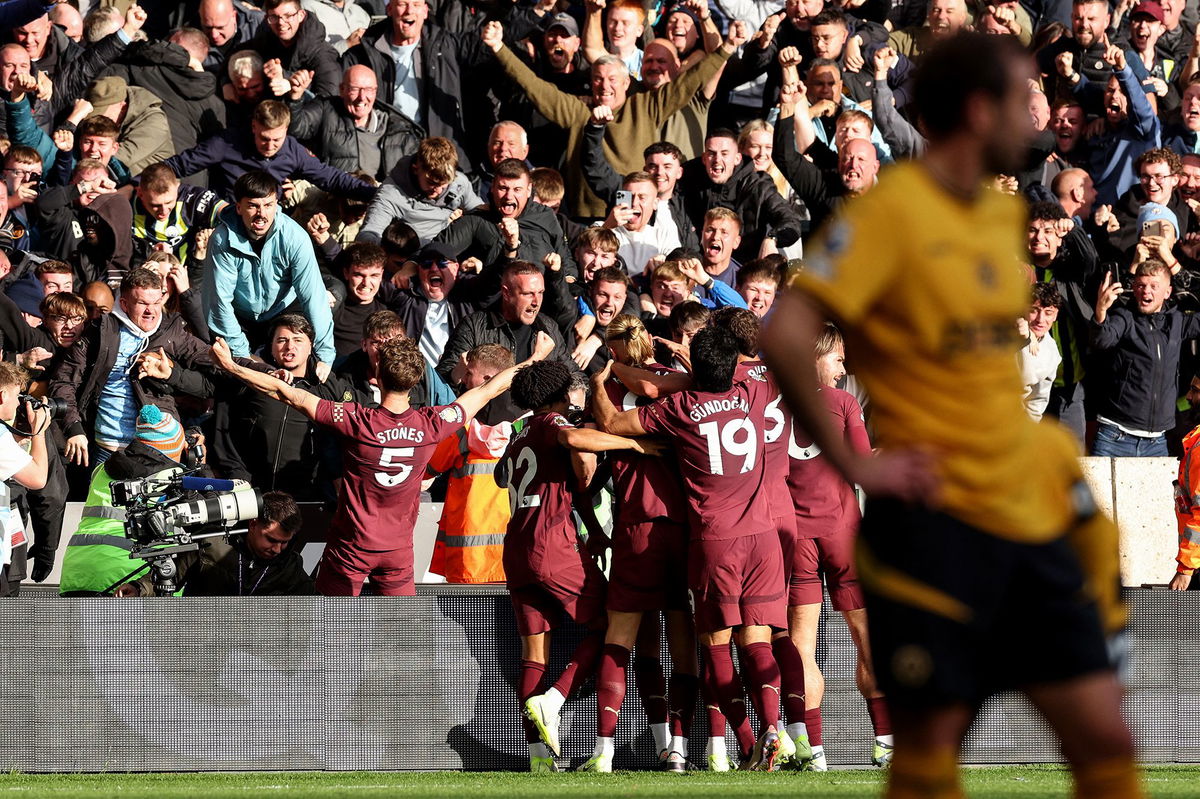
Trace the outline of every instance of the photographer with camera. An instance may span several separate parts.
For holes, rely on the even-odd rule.
[[[39,304],[43,323],[33,328],[26,322],[18,305],[6,295],[0,293],[0,333],[6,349],[17,353],[17,363],[31,372],[30,395],[45,396],[48,385],[47,375],[52,372],[79,336],[87,317],[86,305],[81,298],[67,291],[58,291],[44,297]],[[47,484],[43,489],[27,496],[34,540],[28,551],[29,558],[33,560],[32,580],[42,583],[52,571],[59,543],[69,487],[65,463],[61,454],[66,443],[61,426],[52,422],[62,411],[62,404],[54,403],[51,412],[52,423],[47,431],[47,448],[49,459]]]
[[[178,555],[179,583],[185,596],[311,595],[316,593],[312,578],[305,573],[299,552],[289,546],[302,525],[302,516],[294,499],[284,492],[272,491],[262,495],[258,518],[250,521],[246,534],[211,540],[196,551]],[[120,586],[114,594],[119,597],[155,596],[153,578],[148,574],[137,580]]]
[[[14,488],[36,491],[45,487],[48,474],[48,453],[44,434],[50,422],[49,410],[35,402],[29,402],[21,392],[27,381],[25,372],[12,363],[0,361],[0,480],[6,481],[0,484],[0,597],[17,596],[21,580],[25,578],[28,522],[23,501],[14,495]]]
[[[70,539],[64,555],[59,593],[64,596],[106,596],[128,579],[141,563],[129,557],[136,544],[125,535],[125,509],[114,506],[110,489],[111,482],[139,478],[165,478],[180,472],[186,455],[196,462],[203,462],[202,440],[198,438],[190,445],[177,420],[154,405],[143,405],[138,413],[135,439],[103,462],[94,472],[78,530]]]

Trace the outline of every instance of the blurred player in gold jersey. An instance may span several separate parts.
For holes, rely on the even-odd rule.
[[[1029,288],[1020,271],[1025,212],[1019,200],[986,188],[995,174],[1014,174],[1023,162],[1033,130],[1028,109],[1033,60],[1007,37],[961,34],[925,55],[915,82],[915,104],[930,142],[924,160],[894,167],[828,224],[777,310],[764,340],[765,351],[789,405],[834,465],[869,494],[857,552],[860,579],[866,594],[873,659],[893,716],[895,748],[887,795],[895,799],[960,797],[956,756],[978,705],[997,690],[1023,690],[1054,727],[1074,774],[1077,797],[1141,797],[1130,734],[1119,708],[1121,695],[1109,645],[1123,629],[1115,526],[1096,511],[1081,477],[1071,436],[1055,424],[1035,424],[1023,412],[1012,322],[1027,308]],[[847,357],[870,395],[880,457],[856,456],[830,428],[811,366],[812,342],[828,316],[845,331]]]

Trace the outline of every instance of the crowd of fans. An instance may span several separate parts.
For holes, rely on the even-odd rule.
[[[262,9],[237,0],[143,7],[122,2],[94,7],[7,0],[0,11],[9,42],[0,48],[4,160],[0,190],[0,331],[5,358],[29,370],[31,394],[57,397],[67,408],[50,429],[47,487],[19,503],[30,506],[32,578],[45,578],[52,564],[66,498],[83,499],[92,469],[135,439],[138,411],[147,403],[203,431],[212,470],[299,497],[334,500],[338,455],[312,423],[217,376],[207,348],[213,340],[323,397],[372,402],[378,345],[398,335],[417,341],[428,368],[412,395],[415,406],[447,402],[498,365],[530,358],[537,333],[553,341],[551,357],[583,375],[605,367],[607,328],[621,312],[644,320],[662,363],[687,367],[689,340],[713,308],[736,305],[765,318],[806,237],[839,205],[869,191],[882,164],[921,154],[924,142],[909,105],[913,67],[935,40],[966,28],[1017,38],[1035,54],[1042,73],[1029,107],[1039,135],[1023,173],[1001,176],[996,189],[1030,198],[1026,269],[1035,289],[1018,357],[1030,414],[1060,416],[1099,455],[1163,454],[1183,375],[1195,364],[1192,276],[1200,267],[1200,48],[1194,9],[1180,0],[1034,2],[971,6],[963,0],[828,2],[818,0],[606,1],[265,0]],[[480,500],[472,497],[445,518],[437,558],[446,554],[445,537],[474,531]],[[486,427],[521,414],[506,394],[481,415]],[[448,577],[469,582],[495,578],[488,568],[441,564]],[[22,574],[14,560],[5,578],[15,586]]]
[[[1034,289],[1016,353],[1031,415],[1056,415],[1105,456],[1163,454],[1184,375],[1195,361],[1192,276],[1200,267],[1200,48],[1195,8],[1179,0],[967,3],[963,0],[691,0],[643,5],[639,0],[283,0],[101,5],[0,1],[3,177],[0,187],[0,330],[5,358],[28,370],[28,392],[60,399],[65,409],[48,430],[45,486],[36,492],[9,482],[12,502],[29,516],[30,577],[43,580],[52,568],[66,499],[87,499],[93,469],[137,441],[146,405],[198,432],[213,472],[304,499],[335,501],[338,452],[318,426],[273,398],[246,389],[214,367],[210,346],[219,336],[242,363],[331,400],[379,401],[378,349],[396,336],[415,340],[426,363],[412,406],[441,405],[543,345],[585,385],[611,358],[608,328],[621,313],[640,318],[653,337],[657,363],[688,369],[690,340],[712,310],[732,305],[764,318],[806,239],[836,207],[871,190],[881,165],[922,153],[921,129],[908,110],[913,69],[933,42],[964,28],[1018,38],[1035,55],[1042,75],[1028,110],[1040,134],[1022,173],[1000,177],[996,189],[1029,197],[1026,273]],[[433,462],[452,483],[434,564],[451,580],[497,580],[495,553],[507,519],[495,482],[469,486],[503,450],[489,432],[522,414],[505,392]],[[25,575],[19,547],[8,541],[4,588],[12,593]],[[470,534],[479,548],[452,540]]]
[[[785,418],[758,361],[758,329],[791,271],[803,268],[803,243],[841,206],[871,191],[882,166],[923,153],[922,125],[913,112],[914,75],[935,43],[965,29],[1018,39],[1040,66],[1027,111],[1038,133],[1021,172],[996,178],[995,190],[1028,198],[1030,219],[1019,262],[978,267],[1020,270],[1030,284],[1030,313],[1018,321],[961,319],[962,337],[1010,335],[1030,415],[1060,417],[1097,456],[1166,455],[1181,390],[1200,363],[1193,277],[1200,269],[1200,52],[1196,5],[1179,0],[1002,0],[657,0],[281,0],[146,4],[0,0],[1,181],[0,186],[0,475],[0,595],[16,595],[23,579],[46,580],[64,534],[63,594],[145,596],[157,586],[131,568],[124,513],[108,492],[113,481],[175,473],[185,463],[266,491],[249,532],[181,560],[186,594],[328,593],[412,593],[411,535],[418,485],[445,500],[431,571],[463,584],[504,581],[514,529],[536,540],[549,510],[530,503],[527,452],[555,454],[560,489],[578,454],[623,449],[656,456],[659,447],[577,426],[591,407],[608,433],[669,433],[686,422],[640,400],[679,391],[696,355],[698,385],[742,382],[758,417]],[[738,700],[721,694],[745,759],[769,770],[778,751],[820,763],[820,715],[803,694],[817,692],[815,611],[781,632],[773,621],[720,623],[697,631],[760,626],[763,638],[740,640],[749,672],[783,675],[788,735],[776,742],[777,711],[755,743]],[[603,635],[602,595],[578,588],[597,615],[591,642],[548,692],[535,650],[551,623],[534,600],[521,598],[522,698],[549,703],[526,724],[533,767],[552,768],[561,703],[593,668],[623,696],[625,671],[644,607]],[[866,630],[849,558],[852,523],[836,554],[814,544],[811,560],[855,630]],[[290,545],[301,523],[297,499],[337,507],[315,584]],[[733,432],[719,443],[747,464],[703,497],[688,483],[693,516],[750,496],[755,450]],[[891,732],[859,638],[859,686],[871,707],[877,764],[890,760]],[[686,741],[662,697],[654,732],[666,766],[685,769]],[[592,508],[573,503],[596,542],[629,519],[602,494]],[[827,330],[822,385],[856,388],[843,371],[840,336]],[[705,678],[733,672],[727,636],[704,642]],[[817,455],[775,429],[772,471]],[[694,652],[676,661],[682,708],[694,706],[699,676]],[[822,490],[849,520],[854,488],[828,474]],[[610,770],[615,713],[601,725],[593,767]],[[809,474],[772,517],[789,518],[817,483]],[[85,501],[79,529],[62,531],[66,501]],[[788,606],[820,608],[821,576]],[[863,415],[848,393],[840,406],[848,427]],[[669,515],[681,547],[688,537],[677,506]],[[929,286],[929,303],[954,305],[942,286]],[[738,540],[734,515],[711,523]],[[54,417],[21,394],[55,400]],[[525,481],[506,488],[497,466]],[[870,448],[860,424],[855,446]]]

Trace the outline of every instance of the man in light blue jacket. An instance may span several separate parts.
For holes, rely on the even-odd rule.
[[[335,357],[332,316],[324,284],[308,233],[298,224],[278,211],[279,182],[267,172],[250,170],[239,177],[234,186],[235,207],[226,209],[210,243],[212,267],[206,272],[203,287],[204,307],[211,334],[225,338],[235,356],[248,357],[251,353],[250,336],[263,329],[267,321],[286,311],[300,313],[312,322],[315,332],[314,351],[320,362],[316,371],[323,382]]]

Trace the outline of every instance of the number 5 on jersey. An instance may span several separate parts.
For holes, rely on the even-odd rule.
[[[410,458],[414,455],[414,448],[383,448],[378,466],[390,468],[398,468],[400,472],[393,474],[386,472],[375,472],[374,477],[381,486],[389,488],[402,484],[412,472],[412,465],[400,462],[397,459]]]

